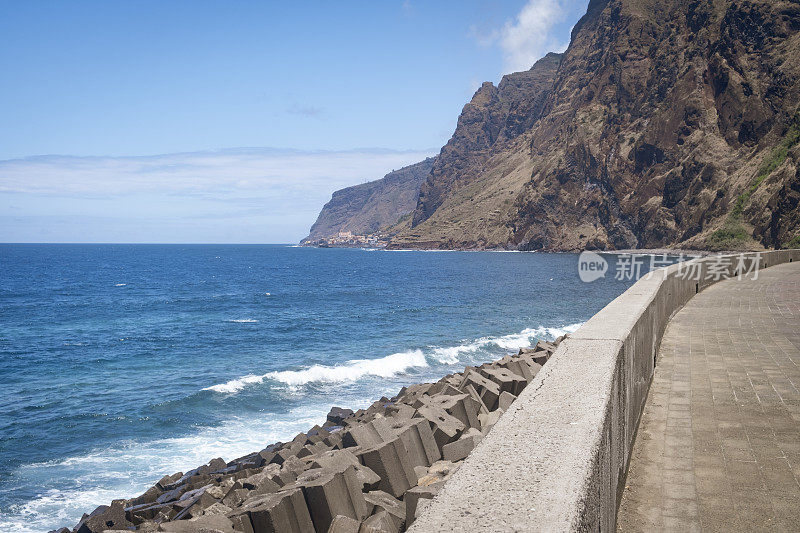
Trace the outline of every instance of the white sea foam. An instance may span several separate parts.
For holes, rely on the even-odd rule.
[[[118,283],[114,285],[117,287],[122,287],[128,285],[125,283]]]
[[[202,390],[207,390],[226,394],[230,394],[240,390],[249,384],[260,383],[265,379],[266,375],[256,375],[250,374],[227,382],[222,384],[219,384],[203,388]]]
[[[226,322],[237,323],[258,323],[259,321],[255,319],[248,318],[244,318],[242,319],[230,319],[226,320]]]
[[[351,360],[342,365],[336,366],[314,365],[304,370],[272,372],[264,376],[291,386],[297,386],[312,382],[321,382],[325,383],[355,381],[365,376],[390,377],[403,373],[411,368],[429,366],[421,349],[393,354],[382,358]]]
[[[510,351],[514,351],[531,346],[536,339],[552,340],[559,336],[576,331],[583,323],[578,323],[559,327],[548,327],[526,328],[522,332],[495,337],[483,337],[476,340],[452,347],[434,347],[431,353],[432,357],[443,364],[454,364],[459,363],[463,354],[473,354],[479,351],[493,346]]]
[[[261,375],[248,375],[220,384],[207,387],[203,389],[226,394],[234,393],[251,384],[260,383],[267,379],[271,379],[292,387],[303,385],[314,382],[327,383],[338,383],[354,381],[368,375],[387,378],[400,374],[411,368],[428,366],[425,356],[421,350],[406,351],[375,359],[364,359],[352,360],[337,366],[316,365],[303,369],[271,372]]]
[[[232,420],[216,427],[205,428],[191,435],[147,442],[128,442],[63,460],[25,465],[13,471],[15,482],[31,487],[61,486],[69,488],[43,490],[28,502],[11,507],[0,514],[0,530],[4,533],[39,533],[63,526],[73,526],[83,513],[117,498],[129,498],[140,494],[166,473],[185,471],[205,463],[216,456],[229,460],[263,448],[268,444],[281,440],[287,440],[324,419],[329,405],[311,405],[278,414]],[[360,401],[347,397],[348,405],[356,406]],[[357,407],[364,407],[369,403],[366,399]]]
[[[257,450],[272,442],[288,439],[323,419],[330,406],[326,405],[307,405],[282,414],[267,415],[261,418],[235,419],[216,427],[206,428],[188,436],[145,442],[127,442],[63,460],[22,466],[14,472],[14,477],[28,486],[59,486],[68,488],[44,490],[27,503],[12,507],[0,517],[0,532],[34,533],[76,523],[82,513],[115,498],[134,497],[166,473],[188,470],[219,456],[228,460]],[[531,345],[537,339],[551,339],[577,330],[581,324],[573,324],[565,326],[528,328],[517,333],[493,337],[484,337],[458,345],[397,353],[382,358],[353,360],[338,366],[315,365],[305,369],[244,376],[206,389],[221,393],[234,393],[248,385],[270,379],[291,387],[313,382],[347,382],[370,376],[389,378],[416,367],[426,367],[435,362],[451,365]],[[341,398],[342,403],[354,408],[366,407],[373,399],[372,394],[382,392],[361,390]]]
[[[577,323],[559,327],[546,327],[528,328],[518,333],[494,337],[484,337],[455,346],[443,347],[432,346],[424,352],[419,349],[392,354],[381,358],[352,360],[337,366],[315,365],[303,369],[270,372],[262,375],[250,374],[219,384],[213,385],[202,389],[224,394],[234,394],[249,385],[261,383],[267,380],[273,380],[293,388],[312,383],[343,383],[355,381],[367,376],[388,378],[404,373],[410,369],[428,367],[429,361],[440,364],[453,365],[463,362],[464,356],[470,354],[474,359],[479,351],[488,358],[492,357],[491,348],[495,346],[494,355],[498,350],[514,351],[531,346],[536,339],[552,340],[558,336],[576,331],[583,323]]]

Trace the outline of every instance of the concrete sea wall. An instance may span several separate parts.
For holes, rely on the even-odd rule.
[[[763,268],[800,259],[800,250],[783,250],[741,255],[713,256],[667,267],[634,284],[561,344],[549,360],[413,524],[411,532],[460,531],[613,531],[616,526],[616,512],[637,428],[653,374],[657,350],[669,319],[695,294],[719,280],[744,274],[756,266]]]

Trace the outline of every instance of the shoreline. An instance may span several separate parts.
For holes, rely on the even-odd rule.
[[[591,249],[581,250],[525,250],[510,248],[475,248],[467,247],[445,248],[394,248],[390,246],[378,247],[368,247],[356,245],[336,245],[322,246],[310,244],[296,244],[289,247],[324,249],[353,249],[369,251],[408,252],[481,252],[504,253],[527,253],[534,254],[538,253],[557,254],[579,254],[584,251],[589,251],[600,254],[619,255],[627,254],[684,256],[690,258],[739,253],[762,253],[771,250],[750,250],[746,251],[736,250],[716,250],[673,248],[641,248],[610,250],[595,250]]]
[[[273,530],[263,527],[264,522],[291,515],[308,529],[327,532],[334,520],[341,527],[363,524],[377,531],[398,532],[404,530],[473,449],[546,362],[564,336],[552,342],[539,341],[533,348],[521,348],[518,353],[446,376],[434,383],[423,383],[404,387],[391,399],[384,397],[358,412],[333,406],[325,421],[285,443],[279,442],[228,462],[218,457],[191,471],[168,475],[136,498],[116,500],[85,515],[75,527],[52,530],[58,533],[97,533],[110,530],[165,531],[257,532]]]

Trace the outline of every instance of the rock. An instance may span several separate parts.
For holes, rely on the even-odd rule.
[[[239,482],[243,488],[249,491],[254,491],[258,494],[274,493],[279,491],[282,487],[272,480],[275,474],[269,471],[262,471],[261,473],[255,474],[246,478],[239,480]]]
[[[506,356],[492,364],[495,366],[505,368],[517,375],[523,377],[528,384],[531,381],[537,372],[532,369],[531,364],[536,364],[531,361],[524,359],[519,356]]]
[[[304,242],[312,243],[337,237],[340,231],[350,231],[355,235],[366,235],[371,234],[384,227],[395,223],[403,216],[411,212],[415,207],[420,186],[427,176],[435,158],[428,158],[422,161],[388,173],[381,179],[348,187],[333,193],[331,200],[323,207]]]
[[[406,523],[406,527],[410,526],[417,515],[417,510],[420,500],[431,500],[438,492],[444,484],[443,480],[423,486],[418,486],[407,491],[404,497]]]
[[[226,468],[228,464],[221,458],[215,458],[210,461],[207,465],[201,468],[201,473],[203,474],[216,472]]]
[[[357,456],[353,454],[350,450],[332,450],[316,456],[311,464],[312,468],[323,468],[335,471],[342,471],[351,465],[355,470],[356,476],[362,486],[362,490],[369,490],[377,487],[381,480],[379,476],[369,468],[361,464]]]
[[[479,405],[479,413],[487,413],[490,411],[487,407],[483,401],[480,394],[471,383],[464,383],[460,390],[463,390],[463,392],[469,394]]]
[[[87,515],[74,527],[75,533],[98,533],[110,529],[126,529],[135,526],[126,519],[126,514],[123,506],[124,500],[114,500],[110,506],[100,506],[94,510],[91,514]]]
[[[415,510],[415,514],[414,519],[419,518],[430,505],[432,501],[431,499],[418,499],[417,506]]]
[[[359,446],[363,448],[373,447],[392,438],[394,434],[385,418],[382,417],[374,419],[368,423],[354,426],[342,434],[342,444],[346,447],[352,447]]]
[[[453,463],[446,460],[436,461],[429,469],[428,474],[427,474],[418,480],[418,485],[423,487],[449,480],[458,469],[461,463]]]
[[[337,425],[341,425],[344,421],[346,419],[354,414],[352,410],[344,408],[336,407],[332,407],[327,416],[327,420]]]
[[[267,452],[261,451],[263,452],[255,452],[231,461],[228,465],[229,467],[234,466],[239,470],[253,468],[258,468],[269,462],[274,457],[274,453]]]
[[[500,395],[498,404],[500,409],[506,411],[510,406],[516,398],[516,396],[508,392],[504,391]]]
[[[184,494],[179,501],[174,504],[174,507],[178,512],[171,520],[179,520],[192,517],[201,514],[202,510],[215,503],[215,499],[206,493],[206,490],[212,486],[208,485]]]
[[[301,487],[313,523],[317,531],[327,531],[336,515],[342,515],[360,521],[367,517],[368,513],[367,505],[361,490],[361,485],[356,478],[355,469],[351,466],[339,472],[322,469],[313,469],[301,475],[293,486]]]
[[[189,521],[173,521],[160,524],[158,531],[162,532],[179,533],[235,533],[231,520],[224,516],[217,515],[205,516]]]
[[[483,436],[480,431],[474,428],[469,428],[457,441],[446,444],[443,448],[443,456],[445,460],[452,462],[459,461],[467,457]]]
[[[263,495],[246,501],[242,507],[230,516],[235,528],[246,533],[304,533],[315,530],[302,492],[299,487],[279,493]]]
[[[479,415],[479,419],[481,423],[481,431],[484,436],[490,431],[494,424],[498,421],[504,410],[499,408],[492,412],[487,414],[483,414]]]
[[[462,422],[448,413],[443,409],[429,405],[424,405],[417,410],[416,416],[424,418],[430,423],[437,446],[441,450],[444,445],[455,440],[466,428]]]
[[[331,523],[328,533],[358,533],[362,523],[346,516],[337,515]]]
[[[456,391],[456,394],[442,394],[432,397],[422,397],[420,400],[434,406],[445,410],[447,413],[461,421],[466,428],[479,427],[477,416],[480,409],[480,404],[469,395],[461,393],[458,389],[448,386],[451,390]]]
[[[367,493],[364,497],[370,509],[368,514],[372,515],[381,512],[387,512],[396,530],[402,530],[405,523],[405,504],[391,495],[383,491],[372,491]]]
[[[404,419],[396,420],[390,427],[400,438],[402,443],[409,455],[412,466],[429,466],[441,458],[441,454],[428,421],[423,418],[417,418],[415,419]]]
[[[521,358],[533,363],[543,366],[549,359],[551,354],[548,352],[534,348],[532,349],[521,349],[518,355]]]
[[[400,497],[409,488],[415,485],[417,481],[410,458],[398,436],[391,440],[372,448],[361,450],[356,454],[362,464],[368,467],[382,479],[378,484],[379,489],[389,493],[396,497]]]
[[[131,507],[146,504],[150,504],[155,503],[157,499],[163,492],[158,485],[154,485],[141,495],[128,501],[125,507]]]
[[[463,390],[466,385],[471,385],[479,395],[482,402],[489,411],[493,411],[496,408],[499,397],[501,391],[499,385],[471,368],[465,372],[460,388],[458,388]]]
[[[376,514],[371,516],[362,523],[359,533],[399,533],[399,528],[395,527],[392,517],[385,511],[381,511]]]
[[[232,508],[219,502],[216,502],[203,510],[200,516],[209,516],[220,515],[225,516],[232,512]],[[198,520],[198,517],[194,517],[189,521],[194,521]]]
[[[409,419],[413,417],[415,410],[411,405],[404,403],[397,403],[387,408],[387,415],[393,419],[398,420]]]
[[[222,499],[223,504],[232,508],[239,507],[249,496],[250,491],[243,488],[237,481]]]
[[[483,366],[479,370],[480,373],[498,385],[501,392],[507,392],[516,396],[520,394],[527,384],[527,381],[522,377],[512,372],[506,368]]]
[[[177,473],[163,477],[156,483],[156,487],[158,487],[161,491],[165,491],[170,486],[184,476],[182,472],[177,472]]]
[[[315,444],[322,441],[330,435],[330,431],[318,425],[315,425],[306,433],[307,437],[305,444],[308,445]]]

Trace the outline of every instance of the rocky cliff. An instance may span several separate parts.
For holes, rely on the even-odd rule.
[[[412,212],[416,206],[420,188],[431,169],[435,158],[429,158],[421,162],[391,172],[381,179],[350,187],[334,192],[330,201],[324,206],[304,242],[311,242],[330,238],[342,231],[349,231],[358,235],[372,234],[382,228],[394,224],[402,217]]]
[[[455,133],[439,155],[421,188],[413,214],[390,244],[399,248],[512,248],[530,250],[610,249],[673,246],[719,249],[777,247],[800,243],[800,114],[800,1],[790,0],[591,0],[587,13],[575,27],[564,55],[549,54],[528,71],[504,76],[498,87],[486,82],[463,109]]]

